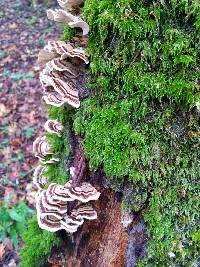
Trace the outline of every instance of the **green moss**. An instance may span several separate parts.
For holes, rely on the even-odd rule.
[[[73,29],[68,26],[64,26],[64,28],[62,36],[61,35],[60,40],[65,41],[67,41],[71,39],[75,34],[75,29]]]
[[[74,116],[74,128],[77,133],[85,136],[83,145],[91,168],[95,169],[103,168],[115,190],[122,190],[124,194],[123,207],[131,208],[136,211],[143,210],[148,227],[149,241],[147,258],[138,265],[145,266],[167,266],[172,265],[191,266],[197,259],[199,234],[197,227],[199,202],[196,197],[200,191],[198,180],[199,176],[198,159],[198,141],[199,135],[198,114],[193,109],[199,101],[199,52],[200,6],[197,1],[166,1],[128,0],[108,1],[86,0],[83,10],[85,19],[90,27],[90,33],[88,47],[88,53],[90,57],[89,84],[92,94],[90,98],[82,102],[81,107]],[[170,258],[169,252],[173,252],[176,258]]]
[[[23,248],[20,253],[21,258],[21,262],[20,267],[40,267],[44,266],[44,263],[47,262],[47,257],[53,245],[59,245],[59,241],[54,234],[46,231],[41,230],[38,225],[36,217],[32,218],[28,223],[28,229],[24,230],[23,237],[24,243],[25,241],[25,245]]]

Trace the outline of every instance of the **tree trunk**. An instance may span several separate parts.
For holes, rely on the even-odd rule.
[[[119,195],[106,186],[106,181],[101,173],[95,173],[90,180],[90,181],[101,193],[99,200],[94,202],[93,203],[98,215],[98,219],[93,221],[88,221],[83,224],[82,228],[72,236],[66,239],[66,233],[61,231],[60,236],[64,239],[62,248],[53,250],[49,258],[49,262],[54,266],[77,267],[126,267],[134,267],[139,258],[143,257],[146,249],[146,226],[140,214],[123,213],[121,209],[121,200]]]

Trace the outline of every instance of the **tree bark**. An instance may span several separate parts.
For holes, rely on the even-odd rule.
[[[91,221],[86,221],[80,229],[72,236],[63,242],[62,248],[56,249],[53,250],[51,256],[49,257],[49,261],[53,266],[78,267],[135,267],[139,258],[143,257],[146,250],[146,241],[147,241],[145,224],[139,213],[135,214],[123,214],[121,208],[120,197],[109,188],[105,188],[106,181],[102,174],[98,173],[99,174],[93,174],[91,179],[88,180],[102,193],[98,201],[93,202],[93,205],[97,212],[98,216],[97,220]],[[64,231],[59,234],[65,239],[66,235]]]

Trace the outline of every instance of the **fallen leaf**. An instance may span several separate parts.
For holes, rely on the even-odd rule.
[[[15,138],[17,139],[13,139],[11,142],[12,147],[13,146],[17,146],[21,144],[21,142],[19,138]]]
[[[17,45],[14,45],[7,48],[8,53],[9,52],[14,52],[18,51],[17,47],[15,46]]]
[[[9,23],[9,28],[12,29],[16,29],[18,26],[15,22],[10,24]]]
[[[6,238],[4,243],[7,249],[11,251],[13,250],[13,245],[11,239],[8,237]]]
[[[3,103],[0,103],[0,117],[4,117],[9,111]]]
[[[17,123],[16,122],[12,122],[8,127],[8,130],[10,134],[16,133],[17,127]]]
[[[4,200],[8,202],[12,202],[16,200],[17,198],[17,194],[15,190],[11,187],[6,187],[5,190],[4,196]]]
[[[5,254],[5,245],[2,243],[0,243],[0,260],[2,260],[4,258]]]
[[[15,260],[13,259],[11,259],[10,263],[9,261],[8,267],[16,267],[17,266]]]

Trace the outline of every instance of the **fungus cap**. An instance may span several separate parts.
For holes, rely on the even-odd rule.
[[[39,63],[46,63],[54,59],[55,58],[59,58],[59,56],[61,60],[63,60],[69,57],[70,58],[78,58],[85,62],[85,64],[88,64],[89,62],[84,50],[85,49],[79,48],[72,48],[74,47],[70,44],[63,41],[49,41],[47,45],[40,51],[38,58]]]
[[[55,11],[50,9],[48,10],[47,11],[47,15],[48,19],[53,20],[58,22],[62,22],[66,23],[72,28],[81,28],[83,32],[83,35],[87,35],[89,32],[89,26],[86,22],[81,19],[81,17],[72,15],[71,13],[61,9],[56,9]]]
[[[45,124],[44,123],[44,128],[47,132],[52,133],[54,133],[58,135],[59,136],[61,135],[64,129],[61,123],[57,120],[47,120]]]
[[[69,10],[73,9],[73,8],[81,5],[84,1],[85,0],[58,0],[58,4],[64,9]]]
[[[61,96],[56,92],[49,92],[51,93],[46,93],[43,97],[43,98],[46,103],[47,104],[58,107],[61,107],[65,102]]]
[[[72,210],[71,215],[71,217],[73,217],[77,219],[85,219],[92,220],[97,219],[97,213],[90,204],[86,203],[88,204],[83,204],[78,206]]]
[[[45,160],[45,156],[49,154],[53,154],[53,152],[52,152],[50,144],[49,144],[47,139],[44,135],[43,137],[37,137],[33,143],[33,152],[37,158],[38,157],[41,161]]]
[[[75,187],[71,186],[70,188],[69,184],[66,188],[66,190],[69,196],[84,203],[88,202],[92,200],[98,200],[99,196],[100,196],[100,192],[97,191],[91,184],[83,182],[81,186],[77,186]]]
[[[39,189],[40,189],[45,185],[47,184],[49,178],[43,175],[47,170],[47,167],[46,166],[38,165],[35,169],[33,175],[33,182],[38,188]]]

